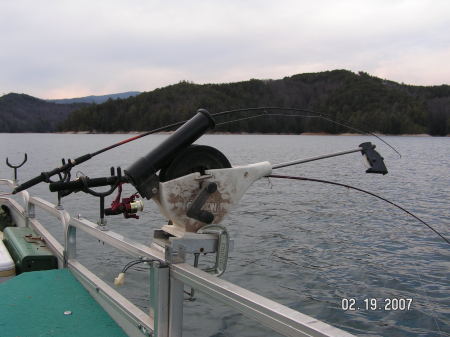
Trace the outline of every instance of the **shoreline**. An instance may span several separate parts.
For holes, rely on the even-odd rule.
[[[208,132],[204,135],[258,135],[285,136],[355,136],[372,135],[369,133],[344,133],[336,134],[321,132],[305,132],[300,134],[292,133],[258,133],[238,132],[234,133],[228,132]],[[147,132],[145,131],[124,131],[108,132],[86,131],[64,131],[62,132],[0,132],[0,134],[70,134],[93,135],[137,135]],[[450,134],[443,136],[434,136],[427,134],[423,133],[419,134],[390,134],[372,133],[375,135],[381,137],[446,137],[450,137]],[[158,132],[152,134],[158,135],[171,134],[175,131],[164,131]]]
[[[346,133],[334,134],[322,132],[305,132],[300,134],[290,133],[252,133],[240,132],[236,133],[226,132],[214,132],[210,133],[206,133],[206,135],[271,135],[275,135],[282,136],[280,135],[303,136],[357,136],[366,135],[368,134],[352,133]],[[111,135],[115,134],[132,135],[137,135],[145,132],[145,131],[111,132],[82,131],[66,131],[62,132],[48,132],[51,134],[100,134]],[[384,137],[450,137],[450,134],[445,136],[434,136],[427,134],[387,134],[373,133],[377,136]],[[164,131],[160,132],[154,133],[155,135],[162,134],[170,134],[175,131]],[[34,133],[32,132],[23,132],[26,133]]]

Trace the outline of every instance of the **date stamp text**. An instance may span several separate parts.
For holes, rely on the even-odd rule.
[[[359,310],[374,311],[406,311],[411,310],[413,299],[411,298],[386,298],[382,299],[374,298],[366,298],[362,299],[350,298],[341,298],[341,309],[345,311],[355,311]]]

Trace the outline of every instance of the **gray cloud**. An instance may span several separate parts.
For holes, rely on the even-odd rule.
[[[0,61],[1,67],[0,94],[11,91],[23,92],[42,97],[64,97],[134,90],[149,90],[185,79],[200,83],[244,80],[251,78],[277,78],[298,73],[344,68],[356,71],[361,70],[394,80],[414,84],[447,84],[450,77],[450,45],[449,28],[450,1],[390,1],[386,0],[362,1],[351,0],[343,1],[236,1],[220,2],[192,1],[64,1],[17,1],[0,3]]]

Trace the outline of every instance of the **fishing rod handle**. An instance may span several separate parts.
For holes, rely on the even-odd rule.
[[[12,193],[15,194],[21,191],[29,188],[39,183],[46,181],[48,182],[50,177],[57,174],[61,173],[72,168],[72,167],[82,163],[92,158],[92,154],[87,154],[77,158],[74,160],[69,160],[67,163],[48,172],[42,172],[40,175],[25,182],[15,188]]]
[[[21,184],[14,189],[12,193],[15,194],[19,192],[29,188],[41,182],[45,181],[45,176],[42,172],[41,175],[35,177]]]
[[[17,193],[21,191],[29,188],[39,183],[46,181],[48,182],[50,177],[54,175],[62,172],[72,167],[74,165],[70,162],[66,164],[51,171],[47,172],[43,172],[38,176],[27,181],[18,186],[14,189],[13,194]]]
[[[49,184],[49,188],[51,192],[55,192],[65,190],[69,190],[73,191],[76,190],[80,190],[86,187],[91,187],[110,186],[115,184],[119,182],[122,182],[123,178],[119,179],[116,175],[111,177],[93,178],[84,177],[68,182],[55,182]]]

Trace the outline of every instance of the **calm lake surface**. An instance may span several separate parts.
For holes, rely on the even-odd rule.
[[[360,336],[450,336],[450,246],[425,226],[388,204],[367,195],[344,188],[310,182],[262,179],[253,185],[237,207],[225,221],[234,243],[227,270],[223,278],[292,308]],[[367,174],[359,153],[277,170],[278,174],[289,174],[336,181],[367,189],[397,203],[416,214],[446,236],[450,238],[450,138],[412,137],[384,137],[403,154],[401,158],[375,138],[359,136],[212,135],[206,135],[196,143],[214,146],[224,153],[234,166],[268,160],[275,163],[351,149],[366,141],[374,142],[386,162],[389,172],[386,176]],[[58,166],[62,157],[74,158],[130,137],[126,135],[48,134],[0,134],[0,176],[11,178],[13,173],[3,162],[7,155],[12,163],[21,161],[23,152],[28,152],[28,163],[18,173],[22,182],[40,173]],[[185,336],[275,336],[273,332],[260,327],[236,312],[212,301],[199,293],[195,302],[186,302],[184,318]],[[74,169],[92,177],[109,175],[109,166],[127,167],[162,141],[168,135],[153,135],[101,155]],[[97,271],[110,284],[130,258],[112,250],[107,246],[80,234],[77,240],[80,261]],[[108,218],[110,229],[147,244],[151,241],[153,230],[165,224],[166,220],[159,215],[153,202],[146,199],[144,212],[139,220],[126,220],[119,216]],[[148,298],[147,269],[140,267],[128,271],[125,287],[118,289],[142,308],[147,308]],[[64,199],[64,207],[74,215],[79,214],[95,222],[98,216],[98,199],[78,193]],[[365,310],[363,300],[375,298],[380,306],[392,299],[413,299],[409,310]],[[30,188],[31,193],[56,203],[56,196],[50,193],[46,184]],[[343,298],[353,298],[360,309],[352,311],[342,309]],[[62,227],[48,220],[50,230],[62,241]]]

